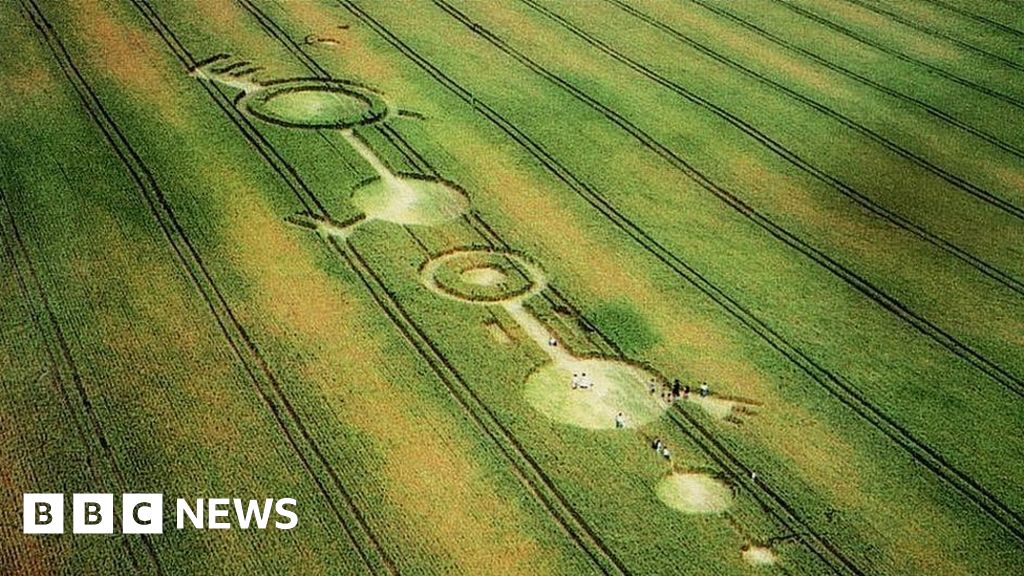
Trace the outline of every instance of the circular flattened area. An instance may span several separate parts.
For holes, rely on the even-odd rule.
[[[668,406],[656,396],[649,393],[650,382],[655,378],[651,373],[624,362],[601,359],[569,360],[545,364],[530,375],[525,383],[525,395],[528,402],[537,410],[553,420],[589,429],[602,429],[615,428],[617,414],[622,412],[627,428],[639,427],[657,418]],[[586,387],[572,388],[574,378]]]
[[[473,268],[463,271],[458,278],[461,282],[482,287],[490,287],[497,286],[508,280],[509,276],[501,269],[488,265]]]
[[[298,80],[269,85],[265,89],[249,94],[243,98],[244,107],[252,114],[265,121],[290,127],[307,128],[346,128],[375,121],[383,117],[387,107],[378,95],[363,88],[337,81]]]
[[[749,564],[755,566],[769,566],[775,564],[777,560],[777,556],[770,548],[758,546],[746,546],[742,551],[742,558]]]
[[[465,302],[486,304],[519,302],[539,292],[544,286],[543,275],[537,266],[524,257],[514,253],[486,250],[465,250],[445,254],[427,263],[421,271],[423,283],[433,291],[446,297]]]
[[[352,202],[365,213],[368,218],[386,221],[403,225],[435,226],[458,218],[468,210],[469,202],[465,195],[454,186],[445,182],[407,176],[398,176],[375,180],[359,188],[353,193]]]
[[[670,507],[679,511],[690,514],[715,514],[724,512],[731,506],[733,499],[733,494],[730,488],[722,482],[708,475],[700,473],[673,473],[665,478],[657,485],[656,492],[660,500]]]

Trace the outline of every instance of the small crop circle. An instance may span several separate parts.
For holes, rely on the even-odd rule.
[[[434,291],[451,298],[462,301],[487,304],[520,301],[542,289],[540,273],[536,266],[520,255],[508,252],[481,250],[469,250],[445,254],[427,263],[422,272],[425,283]]]
[[[689,514],[718,514],[726,512],[733,504],[734,496],[731,488],[723,482],[706,474],[692,472],[671,474],[662,480],[656,488],[656,493],[663,503],[674,509]]]

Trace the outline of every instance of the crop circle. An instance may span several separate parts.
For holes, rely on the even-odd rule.
[[[445,254],[427,263],[422,270],[423,281],[432,290],[447,297],[466,302],[487,304],[517,302],[529,297],[543,288],[541,275],[537,267],[522,256],[509,252],[482,250],[466,250]]]
[[[379,95],[359,86],[341,81],[309,80],[293,80],[266,85],[264,89],[247,94],[242,99],[241,104],[253,115],[267,122],[289,127],[315,129],[342,129],[374,122],[382,118],[388,109]]]
[[[400,175],[374,180],[360,187],[353,192],[351,199],[352,203],[362,210],[368,218],[404,225],[436,226],[458,218],[469,209],[469,200],[456,186],[444,181],[415,176]]]
[[[539,412],[553,420],[591,430],[615,428],[617,414],[623,413],[623,428],[636,428],[656,419],[668,408],[657,395],[650,393],[651,382],[657,380],[653,374],[641,368],[625,362],[598,358],[547,363],[536,370],[526,379],[524,392],[527,402]]]
[[[689,514],[719,514],[724,512],[732,506],[734,496],[731,488],[720,480],[706,474],[691,472],[685,473],[673,473],[663,479],[656,488],[656,492],[660,500],[673,509]]]
[[[741,555],[744,561],[753,566],[769,566],[773,565],[777,562],[778,558],[774,551],[767,547],[752,545],[742,547]]]

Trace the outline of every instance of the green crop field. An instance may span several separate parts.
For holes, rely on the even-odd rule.
[[[0,507],[0,574],[613,574],[1020,575],[1024,570],[1024,8],[1020,0],[278,0],[13,0],[0,4]],[[292,499],[297,525],[243,523],[241,509],[225,503],[226,529],[215,529],[214,500],[264,503]],[[81,533],[77,496],[110,493],[106,534]],[[133,494],[162,494],[161,533],[133,533]],[[35,534],[39,493],[63,498],[62,534]],[[181,514],[200,498],[198,522]]]

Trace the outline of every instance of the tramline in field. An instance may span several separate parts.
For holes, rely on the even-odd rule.
[[[0,322],[0,502],[0,573],[264,574],[1017,574],[1024,537],[1024,410],[1024,242],[1024,115],[1023,17],[1009,1],[770,0],[425,2],[202,0],[22,0],[0,8],[0,93]],[[274,502],[287,502],[290,522],[272,522]]]

